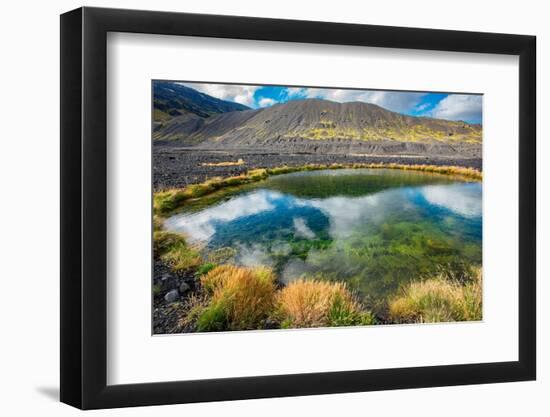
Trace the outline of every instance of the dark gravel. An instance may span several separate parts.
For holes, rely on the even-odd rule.
[[[178,333],[185,331],[180,324],[179,320],[184,314],[186,310],[185,301],[189,295],[197,290],[197,284],[194,272],[184,273],[178,273],[174,271],[167,265],[158,259],[154,259],[153,286],[153,334]],[[176,300],[171,302],[167,302],[164,297],[168,292],[178,290],[178,296]],[[184,287],[187,290],[181,293],[182,283],[185,283]]]
[[[284,165],[297,166],[308,164],[355,163],[377,163],[381,162],[407,164],[454,165],[482,169],[482,158],[470,158],[435,156],[375,155],[324,154],[316,153],[282,153],[264,152],[255,150],[237,151],[225,151],[203,150],[196,148],[155,147],[153,154],[153,184],[155,190],[182,187],[190,184],[202,182],[209,178],[216,176],[223,177],[237,175],[256,168],[270,168]],[[236,161],[243,158],[245,164],[238,166],[219,167],[201,166],[204,163]]]

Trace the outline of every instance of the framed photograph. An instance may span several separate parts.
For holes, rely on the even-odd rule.
[[[535,37],[527,36],[303,21],[93,8],[83,8],[61,15],[61,401],[83,409],[165,404],[531,380],[536,376]]]

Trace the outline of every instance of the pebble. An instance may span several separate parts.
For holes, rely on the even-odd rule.
[[[170,303],[176,301],[179,297],[179,293],[177,289],[175,289],[166,293],[164,297],[165,301]]]

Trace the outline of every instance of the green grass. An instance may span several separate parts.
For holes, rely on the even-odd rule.
[[[202,259],[198,251],[198,250],[187,244],[183,236],[179,234],[165,231],[156,231],[153,235],[153,242],[154,256],[158,257],[168,264],[175,271],[186,271],[190,269],[198,267],[202,263]]]
[[[205,263],[203,264],[197,268],[196,275],[200,276],[206,274],[216,267],[216,264],[212,263]]]

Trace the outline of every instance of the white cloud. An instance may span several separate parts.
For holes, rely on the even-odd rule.
[[[392,111],[403,113],[415,112],[415,114],[422,113],[432,117],[451,120],[481,121],[482,97],[478,95],[470,95],[452,94],[441,100],[430,112],[428,103],[423,103],[423,99],[428,93],[414,92],[403,92],[368,90],[355,90],[343,89],[288,87],[286,91],[286,99],[313,98],[324,99],[342,103],[357,101],[375,104]],[[253,108],[260,107],[267,107],[279,102],[273,98],[263,97],[258,100],[254,99],[255,93],[263,86],[215,84],[200,83],[180,83],[196,90],[220,99],[236,102]]]
[[[184,213],[165,220],[165,229],[183,233],[192,241],[208,242],[211,237],[215,234],[217,225],[230,222],[240,218],[253,215],[274,209],[273,205],[269,200],[279,195],[263,191],[258,193],[246,195],[238,199],[231,200],[196,213]]]
[[[302,97],[306,97],[306,88],[296,87],[290,87],[286,89],[286,90],[288,98]]]
[[[342,103],[357,101],[375,104],[390,110],[398,112],[405,112],[413,110],[419,104],[426,93],[403,92],[354,90],[338,89],[304,88],[288,88],[287,93],[289,98],[319,98]]]
[[[452,94],[441,100],[431,112],[432,117],[449,120],[480,121],[482,112],[482,95],[468,95]]]
[[[273,266],[273,261],[268,252],[267,253],[261,245],[258,244],[250,246],[242,245],[237,245],[239,254],[236,260],[236,263],[247,267],[268,266]]]
[[[417,106],[416,106],[415,110],[418,112],[422,112],[426,110],[430,107],[430,103],[424,103]]]
[[[423,187],[420,191],[430,204],[443,207],[455,213],[465,217],[477,217],[482,215],[482,200],[480,194],[481,185],[474,182],[473,184],[464,186],[464,184],[454,185],[447,185],[443,186],[437,185]]]
[[[181,84],[217,98],[224,100],[236,102],[251,107],[253,107],[255,103],[254,94],[261,86],[237,85],[218,84],[196,83],[181,83]]]
[[[305,220],[306,219],[300,218],[302,217],[297,217],[293,219],[293,223],[295,230],[295,234],[298,236],[303,237],[309,239],[315,239],[316,235],[315,234],[308,226]]]
[[[271,106],[277,103],[278,102],[271,98],[261,98],[258,102],[259,107],[266,107]]]

